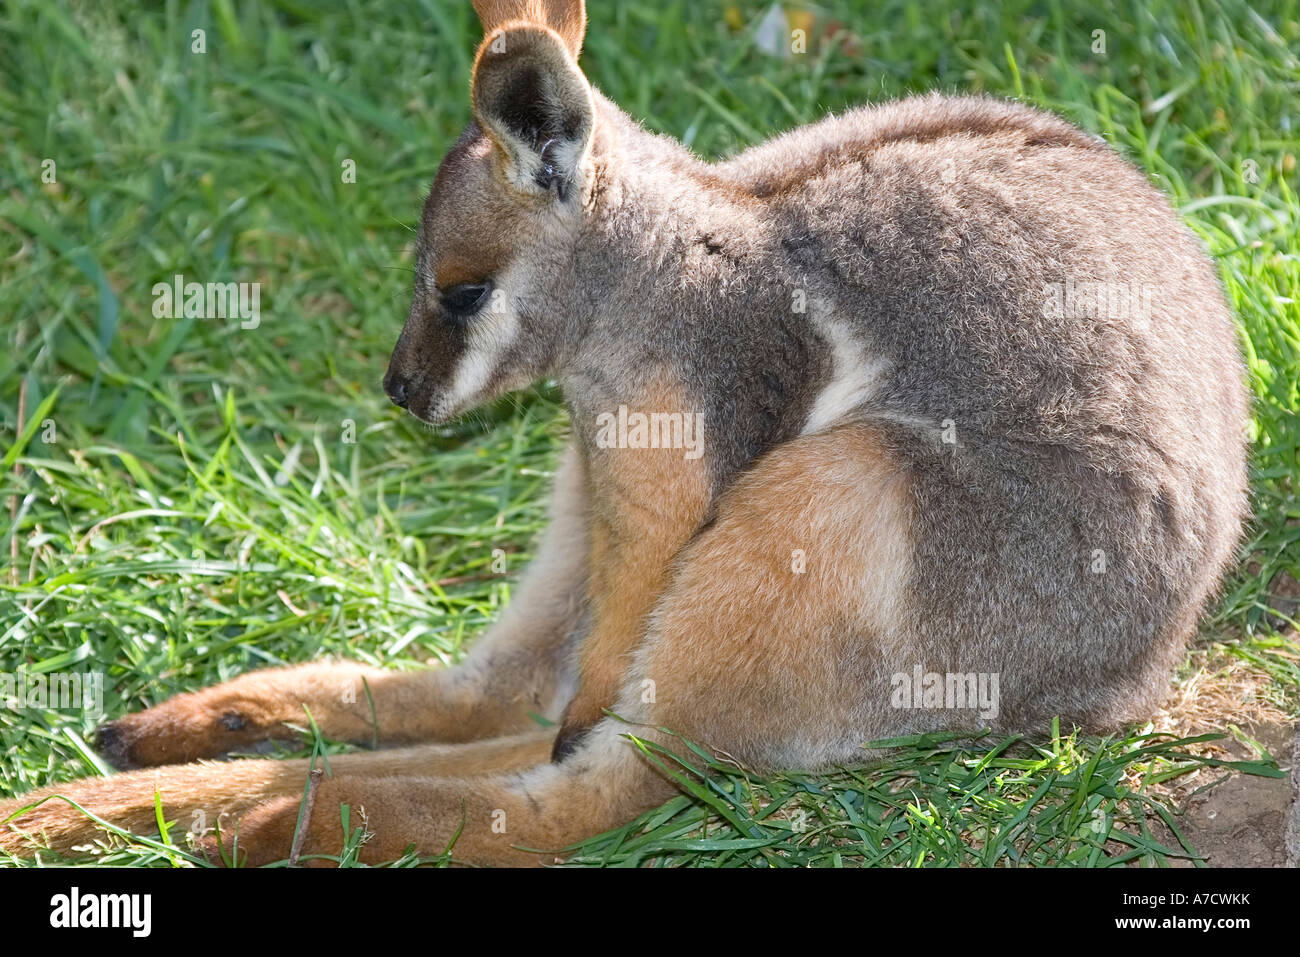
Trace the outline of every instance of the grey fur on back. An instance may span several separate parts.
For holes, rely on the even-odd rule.
[[[1235,548],[1246,509],[1246,394],[1236,333],[1211,265],[1162,195],[1109,147],[1050,114],[998,100],[931,96],[853,111],[782,136],[720,164],[703,164],[671,140],[648,134],[598,93],[591,222],[570,253],[581,284],[565,311],[569,325],[553,364],[566,388],[580,442],[594,412],[614,407],[629,385],[666,367],[706,414],[715,496],[760,455],[802,433],[826,388],[838,382],[843,416],[878,423],[911,477],[913,558],[907,620],[898,623],[916,658],[883,662],[865,635],[859,661],[865,688],[918,664],[927,670],[1001,673],[1001,727],[1030,728],[1054,714],[1096,728],[1150,713]],[[1128,288],[1149,301],[1148,315],[1054,308],[1046,291],[1068,283]],[[952,723],[952,715],[915,712],[915,729]]]

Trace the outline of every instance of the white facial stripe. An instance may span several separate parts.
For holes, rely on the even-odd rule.
[[[808,434],[823,431],[856,410],[876,392],[880,378],[886,367],[885,361],[878,358],[868,358],[863,348],[843,324],[825,321],[818,324],[832,346],[833,370],[831,379],[819,393],[802,432]]]
[[[460,409],[471,403],[486,385],[505,351],[519,334],[519,320],[505,290],[499,287],[491,293],[491,298],[481,311],[469,320],[469,333],[466,351],[458,361],[453,381],[445,401],[449,408]]]

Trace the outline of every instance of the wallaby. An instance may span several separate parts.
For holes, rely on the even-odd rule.
[[[289,858],[309,767],[304,760],[196,762],[293,734],[307,707],[327,737],[401,747],[334,757],[299,836],[302,860],[342,849],[341,804],[370,835],[360,859],[376,863],[414,852],[477,864],[547,863],[573,842],[625,823],[674,793],[674,784],[629,734],[679,754],[682,737],[756,769],[816,769],[867,760],[864,742],[947,728],[1043,732],[1052,718],[1094,730],[1149,716],[1238,543],[1246,510],[1247,389],[1234,326],[1210,262],[1160,193],[1104,142],[1043,111],[991,99],[926,96],[830,117],[713,164],[642,128],[591,87],[577,65],[586,22],[583,0],[474,0],[485,34],[472,66],[472,121],[443,161],[422,214],[412,304],[383,384],[392,401],[432,423],[547,376],[562,386],[573,435],[558,472],[549,528],[511,605],[460,666],[409,673],[325,662],[253,673],[104,725],[98,748],[116,767],[146,769],[47,789],[0,804],[0,846],[18,853],[91,841],[97,825],[61,799],[15,813],[54,792],[129,830],[155,831],[155,788],[170,819],[219,821],[225,851],[236,832],[241,863]]]

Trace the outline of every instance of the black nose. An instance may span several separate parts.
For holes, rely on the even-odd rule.
[[[404,378],[389,375],[384,379],[384,389],[392,402],[401,408],[407,408],[407,384]]]

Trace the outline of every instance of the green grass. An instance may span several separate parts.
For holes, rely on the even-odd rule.
[[[543,520],[544,493],[566,427],[558,395],[545,386],[433,431],[397,414],[378,386],[406,310],[417,209],[440,156],[468,119],[468,65],[479,31],[468,3],[434,0],[372,4],[286,0],[99,4],[16,0],[0,11],[0,359],[1,527],[0,672],[106,671],[105,713],[114,715],[263,666],[341,654],[397,668],[455,659],[502,607]],[[1206,638],[1270,677],[1266,695],[1291,714],[1300,695],[1300,648],[1273,593],[1284,575],[1300,577],[1300,401],[1300,218],[1295,157],[1300,153],[1300,3],[1158,0],[1146,5],[1009,1],[958,13],[912,1],[823,5],[850,33],[784,61],[761,53],[751,39],[761,4],[742,4],[738,31],[718,5],[635,0],[595,5],[582,65],[594,83],[633,114],[707,156],[727,155],[777,131],[867,101],[933,88],[1022,97],[1060,111],[1124,151],[1170,193],[1215,256],[1241,326],[1255,393],[1254,523],[1240,563],[1207,624]],[[1106,742],[1044,730],[1035,746],[1006,751],[1001,741],[909,743],[881,767],[760,780],[731,768],[621,832],[584,844],[579,862],[696,864],[1163,863],[1196,849],[1162,843],[1145,828],[1148,817],[1177,820],[1145,786],[1200,766],[1184,747],[1134,734]],[[98,717],[70,711],[0,711],[0,795],[102,772],[86,743]],[[150,287],[174,276],[262,282],[262,324],[254,330],[223,320],[155,320]],[[100,863],[167,864],[186,859],[165,847],[136,843],[98,857]],[[490,574],[494,548],[506,551],[509,578]],[[206,53],[191,53],[193,29],[205,29]],[[57,184],[41,182],[45,159],[54,160]],[[1096,29],[1105,30],[1106,55],[1092,53]],[[356,161],[356,183],[341,180],[346,159]]]

